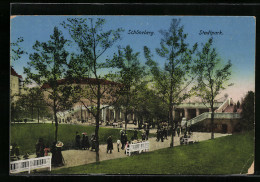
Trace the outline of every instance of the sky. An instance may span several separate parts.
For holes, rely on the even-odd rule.
[[[41,42],[45,42],[49,40],[55,26],[61,30],[65,38],[70,39],[69,33],[59,24],[69,18],[73,17],[98,18],[105,18],[106,22],[103,28],[105,30],[120,28],[125,30],[122,34],[122,39],[115,44],[112,48],[107,51],[103,58],[111,58],[114,52],[117,52],[117,46],[125,47],[129,45],[133,48],[134,52],[140,52],[139,60],[143,65],[146,61],[143,54],[143,47],[148,45],[155,59],[162,67],[166,61],[156,55],[155,49],[160,47],[161,35],[158,30],[168,30],[172,18],[181,18],[181,23],[184,27],[184,32],[188,34],[187,43],[191,46],[196,42],[200,45],[208,40],[211,36],[203,33],[208,31],[217,32],[221,31],[221,35],[213,35],[213,44],[224,63],[231,59],[232,67],[232,74],[230,82],[235,84],[229,87],[220,94],[221,97],[226,93],[235,101],[239,100],[250,90],[255,91],[255,17],[237,16],[228,17],[216,16],[16,16],[11,18],[10,37],[10,42],[15,42],[18,37],[23,37],[25,41],[19,44],[25,51],[29,53],[28,55],[24,55],[17,61],[11,63],[15,70],[19,74],[24,78],[27,76],[23,74],[23,67],[27,65],[30,53],[34,52],[32,48],[36,40]],[[134,31],[141,31],[152,32],[148,34],[135,34]]]

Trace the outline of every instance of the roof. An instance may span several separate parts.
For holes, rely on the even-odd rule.
[[[20,78],[22,78],[22,76],[18,74],[17,73],[13,68],[12,66],[11,68],[11,75],[16,76]]]
[[[73,83],[76,84],[97,84],[97,79],[93,78],[83,78],[85,79],[76,80],[78,81],[74,80]],[[101,84],[104,85],[120,85],[120,84],[115,82],[103,79],[100,79]],[[67,83],[69,81],[66,79],[60,79],[62,80],[57,80],[58,84],[59,85],[63,85]],[[49,84],[48,83],[44,83],[41,88],[44,89],[51,88]]]

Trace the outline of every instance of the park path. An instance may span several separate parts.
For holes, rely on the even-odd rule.
[[[65,165],[61,167],[56,167],[52,169],[57,169],[71,167],[83,165],[91,163],[94,163],[96,159],[96,154],[94,151],[84,150],[65,150],[67,151],[62,151],[62,153],[65,163]],[[107,145],[100,145],[100,151],[99,153],[100,157],[100,161],[109,160],[119,158],[129,157],[124,152],[124,150],[117,151],[117,147],[116,143],[113,143],[113,147],[114,149],[112,153],[112,154],[106,152]],[[149,138],[150,146],[150,150],[148,151],[152,151],[164,148],[168,148],[170,145],[170,138],[169,136],[168,140],[164,140],[164,142],[158,141],[160,142],[157,142],[155,137],[151,137],[153,138]],[[211,133],[205,133],[193,132],[192,140],[197,141],[202,141],[207,140],[211,138]],[[176,146],[180,145],[180,139],[178,136],[174,137],[174,146]],[[225,136],[230,134],[225,134],[215,133],[215,138]]]

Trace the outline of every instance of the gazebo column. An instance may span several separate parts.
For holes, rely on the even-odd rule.
[[[186,108],[184,108],[184,116],[188,121],[188,115],[189,117],[188,113],[188,109]]]
[[[103,121],[106,122],[107,109],[106,107],[105,109],[102,110],[104,110],[103,113]]]
[[[113,120],[117,119],[116,118],[116,112],[114,108],[113,110]]]
[[[200,112],[198,108],[196,108],[196,116],[200,115]]]
[[[175,120],[176,114],[176,112],[174,108],[173,108],[172,112],[172,116],[173,120]]]

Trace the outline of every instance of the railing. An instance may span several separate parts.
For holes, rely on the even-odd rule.
[[[45,156],[47,157],[33,158],[25,160],[21,160],[10,162],[10,173],[16,173],[28,171],[29,175],[30,173],[30,171],[33,170],[43,168],[49,168],[49,171],[51,171],[51,156]]]
[[[230,99],[228,99],[214,112],[219,113],[223,112],[223,110],[224,110],[232,103],[233,103],[232,99],[228,98]]]
[[[241,118],[240,114],[238,113],[214,113],[214,118],[217,119],[237,119]],[[211,112],[206,112],[188,121],[187,122],[188,126],[195,124],[206,119],[211,118]]]
[[[145,141],[147,142],[143,142],[134,144],[129,144],[129,147],[126,148],[126,155],[129,155],[130,156],[132,152],[134,152],[138,151],[140,154],[143,150],[143,152],[149,151],[149,141]]]

